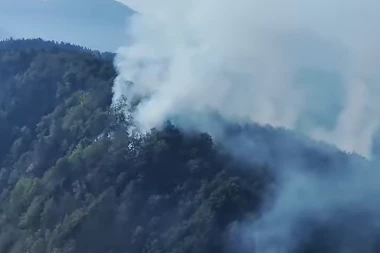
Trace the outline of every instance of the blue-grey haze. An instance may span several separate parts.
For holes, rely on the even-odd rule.
[[[132,11],[124,5],[112,0],[50,0],[46,1],[40,0],[0,0],[0,39],[12,36],[15,38],[35,38],[37,37],[49,40],[63,41],[77,44],[94,49],[106,51],[113,51],[125,43],[126,37],[126,26],[128,17],[131,15]]]

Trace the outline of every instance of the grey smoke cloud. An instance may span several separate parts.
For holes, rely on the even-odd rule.
[[[375,252],[376,242],[380,227],[380,218],[378,214],[380,207],[377,198],[380,189],[375,182],[379,175],[378,171],[365,172],[357,170],[350,173],[337,175],[321,176],[311,175],[304,172],[287,172],[277,196],[271,206],[265,211],[263,216],[253,222],[245,222],[232,227],[231,234],[238,235],[245,244],[234,244],[239,252],[249,252],[249,248],[256,249],[252,252],[273,253],[280,253],[301,252],[307,243],[314,242],[314,252]],[[321,238],[313,234],[317,226],[326,226],[325,237]],[[330,245],[324,250],[318,250],[319,245]]]
[[[119,76],[114,86],[115,100],[124,95],[128,97],[150,97],[140,104],[135,117],[143,129],[159,126],[162,122],[185,111],[200,112],[207,110],[218,112],[228,119],[241,122],[255,122],[299,130],[315,138],[327,141],[347,151],[355,151],[367,157],[371,156],[372,136],[379,126],[380,114],[376,112],[378,90],[377,86],[378,76],[380,35],[377,31],[379,2],[374,0],[354,1],[303,1],[299,0],[271,1],[256,0],[218,1],[214,0],[174,1],[123,0],[122,2],[141,13],[135,16],[130,26],[131,44],[120,49],[116,61]],[[333,72],[340,79],[340,83],[332,82],[329,86],[323,85],[326,81],[314,81],[328,75]],[[299,80],[299,76],[310,71],[319,71],[318,76]],[[330,122],[328,127],[319,117],[327,117]],[[131,81],[137,85],[128,87],[125,81]],[[316,102],[315,92],[323,94]],[[341,91],[333,95],[329,90],[337,90]]]

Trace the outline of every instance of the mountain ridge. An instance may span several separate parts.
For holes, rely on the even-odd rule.
[[[347,154],[331,146],[327,149],[313,141],[288,130],[250,124],[244,125],[221,122],[223,139],[214,140],[206,133],[177,128],[173,121],[138,138],[127,133],[134,120],[125,115],[124,101],[112,107],[112,87],[116,73],[111,60],[82,47],[40,40],[13,40],[0,43],[0,140],[0,245],[0,252],[13,253],[98,253],[111,252],[116,253],[161,252],[178,253],[213,252],[230,253],[251,251],[257,252],[253,235],[262,232],[259,226],[268,225],[262,217],[272,217],[272,208],[286,204],[285,215],[275,216],[284,228],[293,211],[300,220],[296,229],[308,235],[294,252],[301,253],[319,252],[330,253],[343,252],[346,246],[361,250],[366,241],[356,233],[348,233],[359,226],[351,217],[353,210],[348,214],[325,208],[323,219],[313,219],[308,210],[317,211],[326,206],[313,191],[325,193],[328,205],[335,202],[335,194],[345,193],[364,170],[349,176],[356,167],[372,168],[367,160]],[[365,222],[359,227],[370,231],[368,239],[377,240],[380,230]],[[360,218],[372,219],[366,215],[366,207],[353,202],[359,209]],[[367,252],[376,252],[380,248],[375,242]],[[332,206],[338,210],[342,207],[339,202]],[[302,170],[313,179],[303,178]],[[341,194],[338,199],[343,198],[344,205],[347,195]],[[284,179],[294,179],[289,186]],[[289,175],[277,171],[291,171]],[[326,240],[321,234],[332,236]],[[304,185],[316,187],[311,190]],[[274,196],[281,197],[279,203]]]

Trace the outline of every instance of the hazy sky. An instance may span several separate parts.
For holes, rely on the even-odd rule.
[[[12,36],[17,38],[20,37],[41,37],[45,39],[49,39],[66,41],[85,46],[95,49],[113,51],[118,47],[125,43],[126,21],[131,12],[126,6],[112,0],[50,0],[46,1],[42,0],[0,0],[0,38]]]

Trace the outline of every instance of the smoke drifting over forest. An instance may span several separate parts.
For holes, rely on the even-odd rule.
[[[223,1],[162,1],[156,3],[133,1],[123,1],[143,14],[136,15],[130,28],[131,45],[119,50],[117,65],[120,75],[115,87],[115,98],[125,95],[129,97],[150,97],[140,104],[137,114],[138,121],[146,129],[159,125],[165,119],[188,112],[216,111],[228,119],[241,122],[251,121],[299,130],[310,136],[330,142],[347,151],[355,151],[365,156],[370,156],[373,135],[379,124],[379,115],[375,108],[378,91],[376,86],[380,36],[376,31],[378,16],[375,11],[380,7],[377,1],[367,0],[363,2],[349,1],[336,1],[332,3],[325,1],[304,2],[299,0],[277,1]],[[135,86],[126,88],[125,80],[135,82]]]
[[[380,20],[378,13],[380,2],[372,0],[356,1],[303,1],[299,0],[273,1],[256,0],[252,1],[202,0],[187,1],[169,0],[159,2],[124,0],[123,2],[140,13],[133,18],[129,28],[130,44],[119,49],[115,63],[119,74],[114,86],[114,102],[123,96],[131,100],[142,99],[134,113],[135,121],[143,131],[160,126],[164,121],[177,118],[184,125],[190,124],[197,129],[218,137],[216,123],[207,117],[208,113],[216,113],[226,121],[238,123],[256,123],[295,130],[315,139],[325,141],[349,152],[356,152],[368,158],[372,155],[373,138],[380,125],[380,115],[377,109],[377,98],[380,94],[377,83],[380,79],[377,72],[380,56],[380,35],[376,27]],[[335,227],[347,231],[331,241],[334,245],[329,252],[367,252],[373,245],[372,236],[379,231],[379,205],[374,201],[380,190],[375,179],[379,178],[379,172],[375,169],[362,168],[360,164],[347,164],[345,173],[322,175],[318,173],[310,173],[300,165],[305,158],[300,156],[285,164],[278,174],[279,184],[277,194],[261,218],[232,228],[232,232],[249,241],[248,246],[238,249],[244,252],[251,248],[260,253],[293,253],[312,236],[311,224],[331,224],[336,221]],[[358,238],[360,233],[355,231],[361,227],[368,234],[367,239],[360,238],[354,244],[352,238]],[[352,219],[355,213],[365,214],[368,220],[360,222]],[[240,143],[243,148],[251,146]]]

